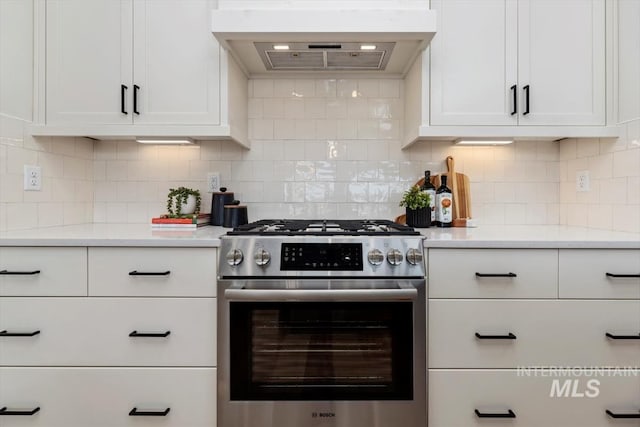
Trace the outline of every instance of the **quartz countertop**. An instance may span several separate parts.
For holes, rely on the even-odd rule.
[[[428,248],[619,248],[640,248],[640,234],[608,231],[576,227],[545,225],[535,226],[493,226],[481,225],[476,228],[454,228],[442,229],[438,228],[418,229],[425,238],[424,246]],[[221,227],[207,226],[196,229],[154,229],[148,224],[85,224],[0,232],[0,246],[120,246],[173,247],[220,247],[220,237],[230,229]]]
[[[426,237],[423,245],[427,248],[584,248],[615,249],[640,248],[640,234],[592,229],[581,227],[558,226],[552,225],[526,226],[495,226],[481,225],[474,228],[434,228],[419,229],[422,235]]]
[[[152,228],[150,224],[83,224],[81,225],[73,225],[11,231],[0,233],[0,246],[135,246],[158,247],[220,247],[220,237],[230,229],[216,226],[206,226],[195,229]]]

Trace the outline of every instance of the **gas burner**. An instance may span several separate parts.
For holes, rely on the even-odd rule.
[[[379,235],[384,236],[392,236],[405,235],[412,236],[421,234],[413,228],[386,220],[282,220],[262,220],[240,226],[227,233],[227,235],[254,235],[267,236],[271,235],[278,236],[285,235],[328,236],[332,235],[365,236]]]

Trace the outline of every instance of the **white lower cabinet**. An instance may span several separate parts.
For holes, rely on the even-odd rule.
[[[429,328],[429,359],[431,368],[515,368],[519,366],[633,366],[640,363],[640,340],[626,338],[633,336],[640,337],[640,301],[498,300],[431,300],[429,304],[430,319]]]
[[[7,427],[147,427],[155,426],[172,427],[216,427],[216,370],[212,368],[0,368],[0,408],[5,407],[7,412],[22,411],[31,412],[39,408],[33,415],[8,415],[0,417],[0,425]],[[141,412],[152,412],[150,416],[134,415]]]
[[[36,334],[32,336],[0,336],[0,365],[5,366],[204,366],[211,367],[216,366],[216,300],[211,298],[6,298],[0,300],[0,329],[11,333]]]
[[[530,427],[637,427],[640,423],[638,419],[613,418],[607,411],[616,416],[628,414],[635,415],[640,414],[640,376],[628,375],[613,370],[577,370],[566,376],[547,371],[536,376],[531,372],[529,377],[519,370],[429,370],[429,427],[466,427],[479,426],[488,427],[507,426]]]

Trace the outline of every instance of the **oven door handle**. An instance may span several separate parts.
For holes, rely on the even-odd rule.
[[[224,295],[227,300],[234,301],[400,301],[413,300],[417,299],[418,293],[417,289],[412,286],[400,286],[400,288],[390,289],[303,289],[244,289],[241,284],[225,290]]]

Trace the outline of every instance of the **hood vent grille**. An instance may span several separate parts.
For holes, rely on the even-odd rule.
[[[393,42],[375,43],[367,42],[369,49],[364,50],[360,47],[366,43],[282,43],[256,42],[254,45],[267,70],[384,70],[395,45]],[[283,50],[281,46],[288,46],[288,50]],[[273,45],[277,45],[281,48],[276,50]],[[375,49],[370,48],[375,45]]]

